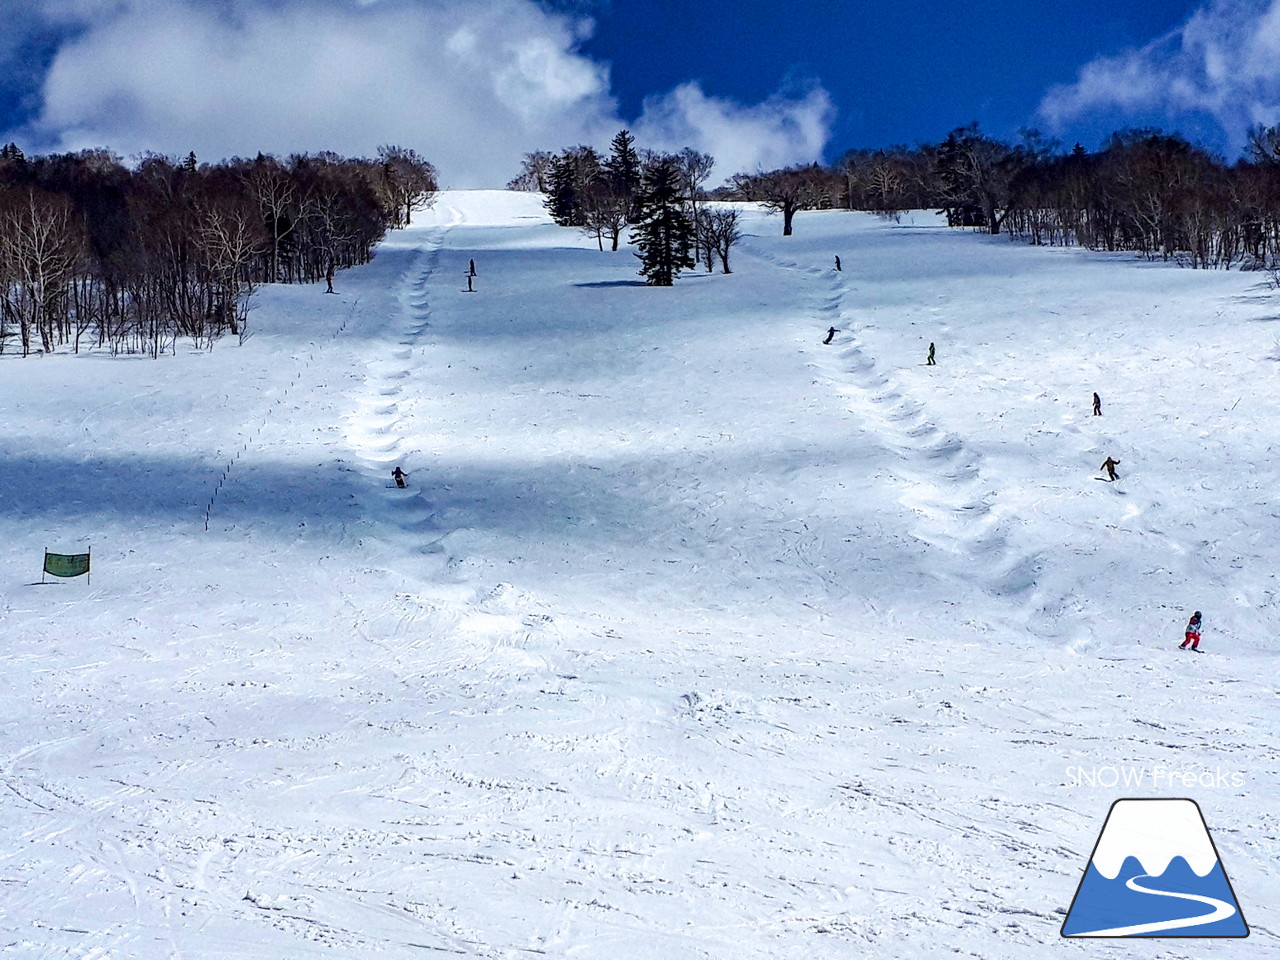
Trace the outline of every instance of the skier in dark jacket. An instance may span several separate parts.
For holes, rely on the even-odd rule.
[[[1189,644],[1191,650],[1198,652],[1198,646],[1201,638],[1202,622],[1202,617],[1200,611],[1194,612],[1187,625],[1185,631],[1185,638],[1179,649],[1187,649]]]
[[[823,342],[824,345],[829,345],[832,341],[834,336],[837,331],[834,327],[828,329],[827,338]]]
[[[1114,481],[1118,479],[1115,467],[1121,462],[1109,456],[1103,463],[1100,468],[1107,472],[1109,481]]]
[[[403,489],[406,487],[405,481],[408,476],[408,474],[403,471],[401,467],[398,466],[390,472],[396,483],[398,488]]]
[[[1102,416],[1101,405],[1101,400],[1098,392],[1093,392],[1093,416]]]
[[[936,365],[935,353],[936,349],[935,343],[930,342],[928,350],[926,365]]]

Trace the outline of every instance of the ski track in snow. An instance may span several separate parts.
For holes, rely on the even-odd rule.
[[[254,445],[261,444],[264,430],[269,430],[275,420],[277,424],[285,420],[284,414],[301,410],[297,395],[305,385],[313,390],[325,390],[329,385],[322,381],[308,384],[307,379],[318,354],[324,349],[327,343],[337,339],[346,331],[358,306],[358,301],[335,326],[327,340],[313,339],[291,356],[294,371],[275,391],[274,396],[237,436],[236,442],[228,452],[218,450],[213,457],[221,468],[221,472],[211,491],[204,515],[204,529],[208,531],[219,503],[219,494],[233,480],[236,466]],[[292,390],[295,394],[292,407],[286,406]]]
[[[829,346],[832,356],[812,363],[826,376],[849,405],[849,409],[870,420],[877,436],[897,461],[889,480],[904,489],[898,501],[919,516],[912,535],[951,557],[941,564],[955,579],[975,582],[994,595],[1013,598],[1022,604],[1029,629],[1061,634],[1067,594],[1048,594],[1039,581],[1046,561],[1043,551],[1020,549],[1011,544],[1009,510],[1001,505],[1001,488],[984,468],[983,459],[960,434],[942,429],[927,404],[916,397],[879,363],[858,336],[858,310],[848,305],[851,282],[856,283],[858,264],[854,257],[842,272],[803,264],[754,245],[753,254],[782,268],[804,276],[818,327],[836,326],[838,333]]]
[[[401,316],[400,338],[389,355],[369,362],[368,393],[361,401],[347,436],[364,466],[370,488],[385,488],[387,492],[370,500],[369,505],[379,516],[387,516],[409,534],[429,533],[432,529],[431,511],[422,482],[414,483],[411,466],[408,489],[401,491],[390,478],[391,467],[404,466],[414,451],[409,448],[411,438],[405,435],[400,407],[403,392],[419,365],[416,356],[423,348],[419,342],[430,326],[429,282],[436,265],[447,227],[438,227],[423,242],[424,251],[415,259],[403,283],[399,301]]]

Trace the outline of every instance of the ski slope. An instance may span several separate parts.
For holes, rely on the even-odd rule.
[[[99,356],[0,357],[0,636],[0,956],[103,958],[591,957],[764,959],[862,956],[1028,958],[1053,945],[1110,803],[1119,796],[1191,796],[1199,802],[1252,930],[1252,955],[1280,957],[1270,906],[1280,892],[1275,643],[1280,536],[1274,432],[1280,421],[1280,297],[1252,274],[1206,272],[946,230],[931,213],[905,214],[900,224],[840,211],[801,213],[789,239],[777,220],[751,210],[731,275],[688,273],[670,290],[641,286],[634,257],[550,224],[534,195],[450,191],[334,285],[259,291],[249,340],[156,361]],[[1079,768],[1241,773],[1243,785],[1086,786],[1069,772]],[[38,585],[43,549],[71,553],[92,545],[93,579]],[[1204,655],[1176,651],[1192,609],[1205,611]],[[1204,957],[1218,944],[1166,942],[1160,957]],[[1120,460],[1118,483],[1098,482],[1105,456]]]

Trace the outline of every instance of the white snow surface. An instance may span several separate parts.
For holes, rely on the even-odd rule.
[[[1126,857],[1135,857],[1148,875],[1161,877],[1174,857],[1183,857],[1196,875],[1203,877],[1212,871],[1218,860],[1202,817],[1194,802],[1184,799],[1122,799],[1113,806],[1092,858],[1093,864],[1104,877],[1112,881],[1120,874]]]
[[[536,195],[456,191],[381,244],[373,262],[324,285],[259,290],[249,340],[157,360],[102,355],[0,356],[0,878],[0,956],[44,958],[278,958],[423,957],[734,958],[1041,956],[1052,947],[1110,804],[1121,795],[1197,799],[1252,927],[1251,956],[1280,957],[1271,912],[1280,898],[1276,679],[1280,297],[1255,274],[1205,271],[948,230],[929,212],[891,222],[843,211],[800,213],[788,239],[776,219],[751,210],[732,274],[689,272],[671,289],[639,286],[636,258],[549,223]],[[39,586],[42,551],[74,552],[92,544],[93,576]],[[1110,768],[1147,775],[1143,783],[1088,787],[1072,770]],[[1176,650],[1192,609],[1205,612],[1203,655]],[[1161,958],[1217,956],[1222,942],[1172,942]],[[1105,456],[1120,460],[1118,483],[1098,481]],[[1155,768],[1210,782],[1151,781]],[[407,491],[390,484],[393,465],[410,472]]]

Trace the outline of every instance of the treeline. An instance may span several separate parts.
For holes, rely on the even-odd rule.
[[[251,294],[263,282],[330,282],[336,270],[366,262],[388,229],[407,225],[414,210],[429,202],[437,187],[435,168],[411,150],[393,146],[380,147],[377,159],[350,159],[327,153],[293,155],[282,161],[267,155],[200,165],[193,153],[181,161],[151,154],[131,168],[105,149],[28,158],[12,143],[0,150],[0,352],[15,344],[23,353],[87,346],[158,356],[185,338],[205,347],[227,333],[244,338]]]
[[[730,252],[741,234],[736,210],[706,207],[704,186],[715,164],[712,156],[689,148],[670,154],[637,147],[630,131],[622,130],[614,138],[607,156],[588,146],[574,146],[555,154],[543,151],[525,154],[520,174],[507,184],[508,189],[545,192],[545,207],[558,225],[577,228],[596,239],[601,251],[607,237],[614,252],[627,230],[637,246],[642,264],[640,272],[651,285],[669,286],[680,271],[701,262],[710,273],[718,260],[724,274],[730,273]]]
[[[783,214],[783,233],[791,233],[791,218],[797,210],[842,207],[895,216],[908,209],[943,210],[950,225],[1008,234],[1035,244],[1083,246],[1094,250],[1133,251],[1147,258],[1171,260],[1193,267],[1275,269],[1280,259],[1280,127],[1256,127],[1249,132],[1247,154],[1233,165],[1179,136],[1150,128],[1117,131],[1094,153],[1078,145],[1068,152],[1031,130],[1013,144],[982,134],[976,124],[955,129],[939,144],[848,152],[831,168],[814,165],[736,176],[712,195],[731,199],[756,200]]]

